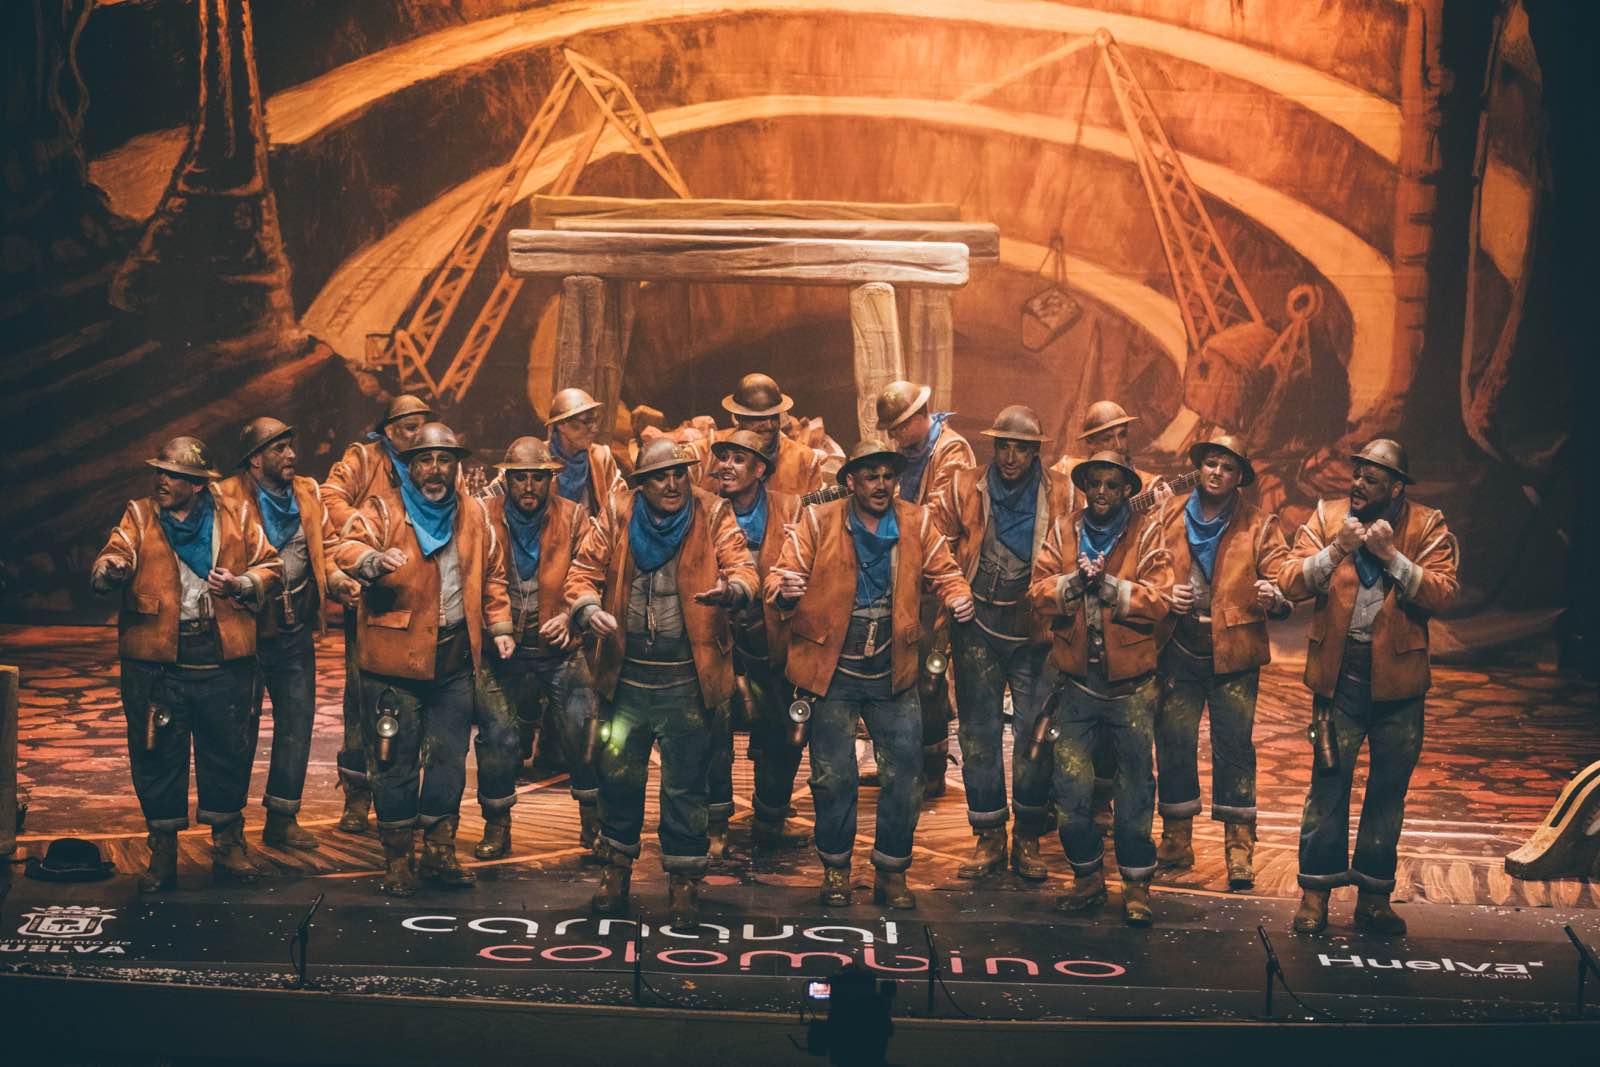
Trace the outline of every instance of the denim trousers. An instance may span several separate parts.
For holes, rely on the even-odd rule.
[[[810,783],[816,815],[815,838],[820,859],[829,867],[849,866],[857,830],[858,776],[855,747],[857,721],[864,721],[872,742],[880,778],[874,846],[870,860],[877,869],[894,873],[909,868],[914,834],[920,814],[922,787],[922,723],[916,686],[884,699],[819,699],[814,702],[810,731],[811,774]]]
[[[660,826],[658,830],[665,871],[697,877],[707,871],[709,850],[707,784],[713,744],[713,714],[705,707],[697,678],[666,688],[649,688],[618,682],[599,758],[599,813],[601,843],[619,854],[636,858],[639,854],[652,747],[659,745],[661,765],[659,779]]]
[[[1018,832],[1036,836],[1046,832],[1051,772],[1047,763],[1027,759],[1028,743],[1047,694],[1044,666],[1048,649],[1021,642],[1007,646],[988,637],[976,624],[954,624],[952,632],[952,664],[958,710],[958,736],[962,757],[962,775],[967,801],[969,823],[974,830],[1004,826],[1007,820],[1003,707],[1007,686],[1012,693],[1012,805]]]
[[[1253,730],[1259,683],[1259,668],[1218,675],[1212,671],[1212,658],[1195,655],[1171,640],[1161,654],[1158,677],[1160,692],[1156,721],[1159,811],[1164,818],[1192,818],[1202,810],[1198,763],[1198,741],[1201,716],[1208,708],[1212,751],[1212,818],[1220,822],[1253,825],[1256,820],[1256,757]]]
[[[257,643],[257,659],[266,693],[271,698],[273,732],[269,769],[263,802],[269,811],[293,815],[300,809],[310,752],[316,707],[315,632],[309,623],[292,633],[261,636]]]
[[[364,756],[380,829],[428,826],[457,815],[465,784],[467,747],[476,708],[474,674],[470,668],[441,679],[417,680],[363,673],[362,678]],[[394,706],[400,732],[392,739],[388,762],[380,761],[376,724],[380,705]]]
[[[196,818],[199,823],[222,827],[239,820],[247,799],[258,726],[253,697],[257,666],[253,657],[231,660],[209,670],[122,659],[120,684],[133,784],[149,829],[173,832],[187,827],[191,737],[198,800]],[[146,748],[148,718],[164,709],[171,720],[156,730],[154,748]]]
[[[1093,822],[1092,805],[1095,778],[1094,749],[1097,731],[1107,737],[1116,755],[1113,839],[1120,871],[1125,882],[1149,881],[1155,870],[1155,849],[1151,834],[1154,813],[1153,732],[1158,690],[1153,673],[1125,695],[1105,695],[1087,690],[1076,680],[1065,677],[1063,697],[1055,718],[1059,736],[1055,745],[1053,787],[1060,820],[1060,841],[1076,875],[1089,875],[1103,866],[1103,835]]]
[[[1327,889],[1354,883],[1364,892],[1388,894],[1394,890],[1398,849],[1410,779],[1421,754],[1424,729],[1424,699],[1420,696],[1402,700],[1378,701],[1372,700],[1370,647],[1349,641],[1331,702],[1315,697],[1317,704],[1331,704],[1331,720],[1339,755],[1339,768],[1331,772],[1313,771],[1303,814],[1299,851],[1299,884],[1306,889]],[[1353,859],[1349,851],[1349,802],[1355,766],[1364,740],[1368,748],[1369,768]]]
[[[543,719],[546,739],[552,737],[568,770],[571,795],[582,805],[594,805],[598,799],[598,780],[594,768],[583,759],[588,721],[598,713],[598,703],[584,656],[575,650],[565,655],[533,656],[519,651],[510,660],[491,659],[480,677],[481,702],[475,746],[480,804],[485,811],[504,809],[514,802],[516,777],[523,754],[523,737],[531,737],[532,727]]]

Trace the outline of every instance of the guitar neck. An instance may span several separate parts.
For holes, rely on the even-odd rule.
[[[1174,478],[1162,479],[1175,496],[1197,487],[1201,478],[1201,471],[1197,469]],[[1138,493],[1130,499],[1129,505],[1134,514],[1141,514],[1149,510],[1155,505],[1157,498],[1156,490],[1152,488]]]

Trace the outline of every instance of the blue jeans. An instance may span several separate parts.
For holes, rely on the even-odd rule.
[[[263,802],[269,811],[293,815],[300,809],[310,752],[316,706],[316,664],[313,626],[308,624],[292,634],[263,636],[257,642],[257,658],[266,692],[272,703],[273,735],[268,777]]]
[[[1420,757],[1424,730],[1424,698],[1374,702],[1371,698],[1370,646],[1348,643],[1332,702],[1314,698],[1318,704],[1331,703],[1331,719],[1339,754],[1339,769],[1326,773],[1314,770],[1303,814],[1299,852],[1299,885],[1307,889],[1327,889],[1354,883],[1361,891],[1389,895],[1395,887],[1397,853],[1410,777]],[[1353,860],[1349,851],[1349,804],[1353,772],[1364,740],[1367,744],[1370,763]]]
[[[120,685],[126,721],[132,779],[147,824],[151,830],[174,831],[188,827],[190,745],[193,738],[194,770],[198,796],[197,822],[217,826],[229,825],[239,819],[247,798],[258,724],[252,699],[256,665],[253,658],[240,658],[208,670],[187,669],[171,665],[122,659]],[[170,712],[170,722],[157,730],[155,749],[146,749],[147,718],[158,708]]]
[[[1126,695],[1110,696],[1091,693],[1071,679],[1063,678],[1064,694],[1055,718],[1059,736],[1055,746],[1054,791],[1060,818],[1060,840],[1076,875],[1088,875],[1100,870],[1103,864],[1103,835],[1093,822],[1091,807],[1095,776],[1093,754],[1096,731],[1104,731],[1116,753],[1113,837],[1120,871],[1125,882],[1147,882],[1155,871],[1155,848],[1151,837],[1155,796],[1152,752],[1154,719],[1159,689],[1152,674]]]
[[[619,854],[636,858],[640,852],[651,749],[659,741],[661,757],[659,788],[660,814],[659,835],[665,871],[697,877],[707,870],[709,853],[707,787],[712,745],[712,714],[705,708],[697,679],[668,688],[650,689],[619,682],[612,702],[608,739],[601,750],[599,761],[599,813],[601,842]]]
[[[1198,734],[1202,712],[1208,708],[1212,746],[1212,818],[1221,822],[1253,825],[1256,820],[1256,755],[1252,737],[1259,683],[1258,668],[1218,676],[1213,673],[1211,657],[1196,657],[1171,640],[1161,654],[1159,679],[1161,688],[1156,720],[1156,749],[1159,772],[1159,810],[1164,818],[1192,818],[1202,810],[1198,763]]]
[[[1018,832],[1036,836],[1045,832],[1050,790],[1049,765],[1027,760],[1027,746],[1048,690],[1043,680],[1046,648],[1021,643],[1008,648],[990,640],[975,624],[954,624],[952,631],[952,656],[958,712],[958,736],[963,760],[962,773],[970,824],[975,830],[1004,826],[1007,820],[1004,745],[1003,697],[1009,685],[1013,703],[1012,742],[1012,797]]]
[[[569,773],[571,795],[582,805],[594,805],[599,797],[596,771],[583,758],[588,721],[597,714],[598,702],[584,657],[577,650],[567,655],[529,656],[520,652],[509,661],[490,656],[479,683],[484,706],[480,708],[476,746],[480,803],[485,811],[503,809],[515,801],[515,778],[521,762],[523,737],[540,720],[542,699],[547,735],[553,737]]]
[[[465,764],[468,741],[474,717],[475,689],[472,670],[464,670],[442,680],[421,681],[363,673],[362,680],[365,759],[380,829],[399,829],[421,824],[424,828],[457,815],[465,784]],[[386,764],[378,762],[377,709],[386,692],[398,710],[399,734],[392,739],[390,759]]]
[[[786,818],[803,749],[789,743],[787,710],[794,690],[780,671],[774,670],[768,662],[736,654],[736,661],[748,684],[756,715],[749,728],[749,753],[754,766],[753,808],[757,817],[770,823]],[[734,760],[734,732],[729,704],[717,709],[709,786],[709,809],[712,819],[726,821],[733,811],[732,769]]]
[[[343,624],[344,640],[345,678],[342,706],[342,744],[336,759],[339,777],[347,790],[352,788],[363,789],[368,787],[366,754],[363,725],[363,706],[361,677],[357,656],[357,609],[345,607]]]
[[[922,788],[922,718],[915,686],[886,699],[851,700],[819,698],[814,703],[810,729],[811,783],[816,819],[816,845],[823,864],[841,868],[850,864],[857,829],[858,769],[855,753],[856,723],[863,719],[872,740],[880,777],[874,848],[870,857],[874,867],[887,872],[905,871],[909,866],[915,828],[919,819]]]

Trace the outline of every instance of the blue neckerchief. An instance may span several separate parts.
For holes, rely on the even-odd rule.
[[[537,575],[541,554],[542,531],[551,506],[547,502],[531,515],[526,514],[508,495],[504,503],[504,513],[513,550],[513,560],[519,578],[525,581]]]
[[[858,607],[880,602],[889,597],[892,591],[893,576],[891,569],[892,553],[899,540],[899,529],[893,506],[881,517],[876,531],[869,531],[857,515],[852,501],[848,521],[857,560],[857,579],[854,605]]]
[[[1102,559],[1109,555],[1129,523],[1132,511],[1125,504],[1102,526],[1094,523],[1086,509],[1080,524],[1079,552],[1093,559]]]
[[[450,542],[458,508],[458,497],[454,485],[450,486],[446,496],[438,502],[430,501],[416,485],[407,472],[400,485],[403,502],[424,557],[431,557]]]
[[[1387,569],[1387,565],[1370,552],[1364,544],[1355,552],[1355,564],[1360,582],[1365,588],[1370,588],[1378,582]],[[1376,517],[1372,521],[1386,520],[1395,526],[1403,498],[1390,504],[1383,513]]]
[[[656,570],[678,553],[690,527],[694,505],[692,497],[675,513],[659,513],[640,492],[636,496],[629,527],[629,541],[631,553],[637,572],[650,572]]]
[[[1211,581],[1222,534],[1228,526],[1234,506],[1233,498],[1211,521],[1204,519],[1201,503],[1201,494],[1197,489],[1191,495],[1185,509],[1185,522],[1192,560],[1199,565],[1207,581]]]
[[[1011,552],[1025,562],[1032,559],[1039,486],[1043,469],[1036,457],[1028,470],[1014,487],[1008,487],[994,464],[989,465],[987,479],[993,521],[997,539]]]
[[[549,441],[552,453],[565,464],[556,476],[557,490],[561,497],[579,503],[583,501],[590,480],[589,469],[589,451],[581,448],[576,454],[569,454],[562,448],[560,432],[552,430]]]
[[[276,550],[280,548],[294,537],[301,524],[301,517],[297,499],[291,488],[280,493],[269,489],[261,482],[252,478],[256,485],[258,502],[264,529],[268,540]]]
[[[758,482],[756,501],[747,512],[741,513],[736,506],[732,510],[751,551],[758,550],[762,545],[767,525],[768,511],[768,500],[764,484]]]
[[[400,455],[390,438],[381,431],[369,431],[366,439],[378,441],[392,464],[398,483],[403,486],[409,479],[409,470],[408,465]]]
[[[212,568],[213,554],[214,513],[212,496],[208,485],[197,492],[187,517],[180,522],[166,508],[159,509],[158,517],[168,542],[180,559],[197,576],[205,580]]]
[[[899,478],[899,491],[902,498],[912,502],[916,501],[927,466],[937,440],[945,424],[954,412],[942,412],[931,415],[931,424],[928,436],[915,454],[907,458],[907,464]]]

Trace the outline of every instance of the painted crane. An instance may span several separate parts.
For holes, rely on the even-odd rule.
[[[688,189],[633,91],[621,78],[571,49],[563,49],[565,67],[543,102],[497,181],[481,200],[469,224],[406,317],[390,332],[367,335],[366,363],[373,368],[394,367],[402,390],[418,390],[443,401],[460,401],[473,382],[525,281],[501,268],[493,289],[477,312],[453,358],[437,378],[430,368],[437,362],[437,352],[490,245],[580,86],[599,112],[580,136],[549,191],[556,196],[571,193],[607,127],[614,129],[678,197],[689,197]]]

